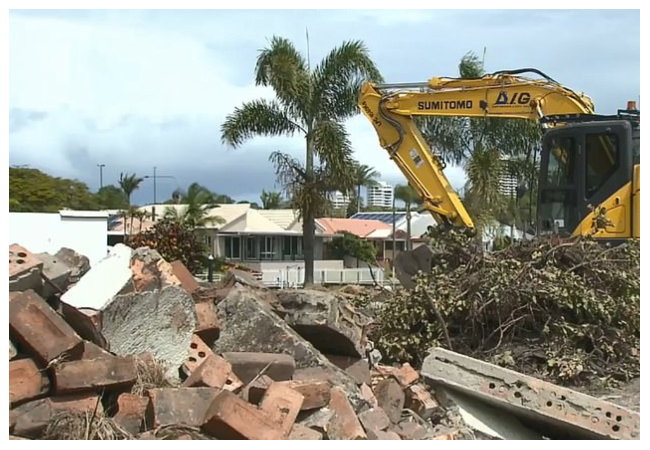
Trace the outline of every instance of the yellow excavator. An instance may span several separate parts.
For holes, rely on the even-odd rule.
[[[537,233],[570,236],[589,234],[598,239],[616,241],[640,237],[640,113],[634,102],[628,102],[627,108],[612,115],[597,115],[591,98],[565,87],[536,69],[520,69],[492,73],[476,79],[433,77],[428,82],[388,84],[363,83],[359,98],[359,106],[376,130],[380,143],[422,199],[424,208],[432,214],[439,225],[474,230],[473,222],[459,197],[443,173],[444,164],[431,149],[416,125],[413,116],[424,116],[527,119],[539,121],[544,129],[539,170],[536,227]],[[421,246],[410,252],[402,252],[394,260],[396,274],[403,286],[413,287],[412,277],[420,270],[426,272],[431,268],[432,250],[427,246]]]

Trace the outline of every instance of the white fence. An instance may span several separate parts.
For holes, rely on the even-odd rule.
[[[374,284],[373,275],[377,283],[384,284],[384,273],[382,269],[373,269],[372,276],[368,268],[359,268],[357,269],[323,269],[314,271],[314,283],[326,285],[329,284],[347,284],[370,285]],[[277,270],[263,270],[262,275],[262,282],[267,286],[271,287],[286,288],[301,287],[304,282],[304,270],[301,268],[288,268]]]

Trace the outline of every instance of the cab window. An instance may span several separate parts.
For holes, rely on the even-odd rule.
[[[619,162],[619,145],[617,135],[610,133],[599,133],[586,135],[585,197],[589,199],[596,193],[617,170]]]
[[[546,182],[548,186],[564,186],[574,184],[575,140],[569,136],[553,139],[550,146],[547,176]]]

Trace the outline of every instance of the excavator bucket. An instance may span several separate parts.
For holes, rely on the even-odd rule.
[[[434,254],[433,249],[427,245],[423,245],[412,251],[405,251],[397,254],[394,260],[395,274],[402,286],[406,289],[410,290],[415,287],[415,282],[412,278],[420,272],[427,274],[431,271]]]

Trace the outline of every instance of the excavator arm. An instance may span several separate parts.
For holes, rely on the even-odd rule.
[[[371,121],[378,135],[380,144],[388,153],[423,200],[423,206],[441,223],[456,227],[473,229],[474,225],[462,202],[443,173],[443,164],[433,153],[414,122],[413,116],[482,117],[495,117],[527,119],[561,123],[563,117],[594,114],[594,106],[590,98],[562,86],[542,73],[533,69],[524,69],[516,71],[502,71],[476,79],[433,78],[425,83],[381,84],[365,83],[362,87],[359,99],[359,105],[364,115]],[[533,72],[543,77],[539,79],[524,78],[519,73]]]

